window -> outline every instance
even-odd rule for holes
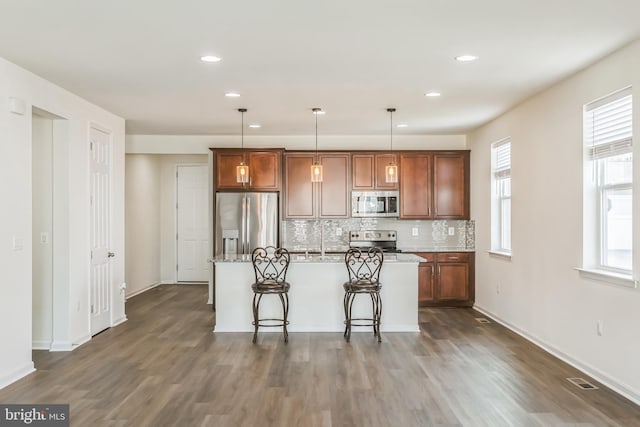
[[[498,252],[511,254],[511,143],[510,139],[506,139],[492,144],[492,210],[491,214],[492,220],[492,250]]]
[[[632,141],[632,96],[629,88],[589,104],[584,108],[585,177],[584,181],[585,193],[584,201],[585,231],[585,266],[630,275],[632,271]]]

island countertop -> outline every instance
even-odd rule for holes
[[[328,254],[324,255],[318,254],[291,254],[291,263],[344,263],[344,254]],[[424,259],[416,255],[408,253],[394,253],[392,254],[384,254],[383,259],[383,263],[419,263],[425,261]],[[213,259],[214,264],[215,263],[240,262],[251,263],[251,255],[247,254],[242,254],[240,255],[226,255],[218,256]]]

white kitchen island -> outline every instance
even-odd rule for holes
[[[344,332],[343,285],[348,277],[343,255],[292,255],[286,280],[292,285],[289,292],[289,332]],[[381,330],[385,332],[418,332],[418,265],[422,258],[409,254],[385,254],[380,277],[383,286],[381,291],[382,305]],[[216,311],[214,332],[253,332],[252,297],[251,283],[256,281],[249,255],[233,257],[219,257],[215,259],[215,289]],[[274,295],[266,295],[260,303],[260,317],[265,318],[282,318],[282,308],[279,298]],[[371,299],[366,295],[358,295],[353,306],[353,317],[371,317]],[[261,332],[281,332],[281,328],[260,328]],[[372,331],[371,327],[354,327],[353,331]]]

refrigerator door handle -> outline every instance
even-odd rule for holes
[[[250,239],[249,232],[251,229],[251,223],[250,219],[251,209],[251,199],[250,197],[246,197],[246,209],[245,213],[246,223],[246,229],[247,231],[244,237],[245,237],[246,249],[246,253],[250,253],[248,252],[251,251],[250,244]]]
[[[246,227],[246,219],[247,211],[246,204],[247,206],[247,201],[246,197],[242,197],[242,210],[241,214],[242,218],[242,225],[241,223],[242,232],[239,240],[240,240],[239,244],[242,245],[240,249],[242,254],[246,254],[245,245],[246,238],[248,231]]]

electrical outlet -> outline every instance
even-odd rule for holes
[[[598,336],[602,336],[603,334],[603,323],[601,320],[597,320],[596,323],[596,332]]]
[[[412,230],[412,236],[419,236],[419,228],[417,227],[413,227]]]
[[[448,227],[448,235],[450,236],[454,236],[455,234],[455,228],[453,227]]]
[[[342,228],[340,227],[336,227],[335,232],[336,232],[336,236],[342,236],[343,232]]]
[[[41,232],[40,235],[40,243],[43,244],[47,244],[49,240],[49,233],[45,232]]]
[[[496,294],[500,294],[501,290],[501,288],[500,284],[496,284]]]

